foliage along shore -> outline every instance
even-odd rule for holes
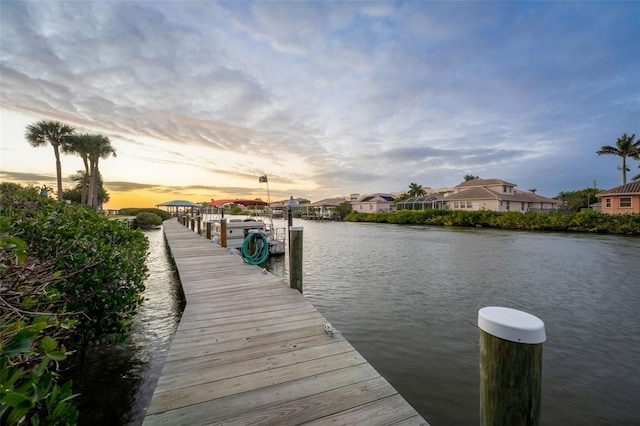
[[[525,214],[511,211],[505,212],[490,211],[434,210],[401,210],[389,212],[367,213],[350,212],[343,220],[355,222],[368,222],[411,225],[457,226],[468,227],[483,227],[514,230],[566,232],[599,233],[614,234],[640,235],[640,214],[630,214],[608,215],[590,210],[571,213],[544,213],[530,212]]]
[[[143,302],[142,294],[147,271],[148,238],[140,231],[132,230],[85,205],[56,201],[41,194],[38,188],[0,182],[0,425],[24,424],[75,425],[80,414],[73,404],[72,381],[63,381],[60,371],[79,361],[76,355],[89,345],[95,345],[107,339],[123,340],[131,329],[136,308]]]

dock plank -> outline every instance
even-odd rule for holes
[[[240,257],[198,235],[173,219],[164,222],[163,229],[186,297],[186,306],[174,337],[143,424],[197,425],[204,424],[235,425],[273,424],[282,425],[307,424],[381,424],[428,425],[425,421],[340,333],[332,338],[323,330],[326,320],[308,300],[277,277],[257,266],[245,264]]]

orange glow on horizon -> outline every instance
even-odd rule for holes
[[[137,190],[122,192],[109,190],[110,201],[103,206],[104,209],[118,210],[124,208],[155,208],[155,206],[173,200],[185,200],[197,203],[210,201],[211,196],[201,195],[193,195],[187,196],[177,193],[156,193],[143,190]]]

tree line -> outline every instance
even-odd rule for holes
[[[56,121],[43,120],[26,127],[25,137],[32,147],[39,147],[49,145],[53,147],[56,162],[57,196],[58,200],[80,198],[76,200],[97,210],[103,202],[108,201],[108,195],[102,187],[102,180],[99,168],[99,159],[105,159],[111,156],[116,156],[116,150],[107,136],[88,133],[77,133],[73,127]],[[62,174],[60,158],[60,152],[80,156],[84,165],[84,171],[79,171],[71,179],[79,182],[75,189],[63,192],[62,183]],[[80,193],[78,198],[76,192]]]

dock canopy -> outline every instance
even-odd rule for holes
[[[250,206],[265,206],[269,204],[261,200],[236,199],[221,199],[219,200],[213,200],[207,205],[211,206],[218,207],[228,204],[239,204],[245,206],[245,207]]]
[[[168,212],[173,213],[177,213],[183,211],[191,211],[194,209],[198,209],[202,207],[201,204],[188,201],[184,200],[173,200],[167,202],[156,205],[156,208],[165,207]]]

